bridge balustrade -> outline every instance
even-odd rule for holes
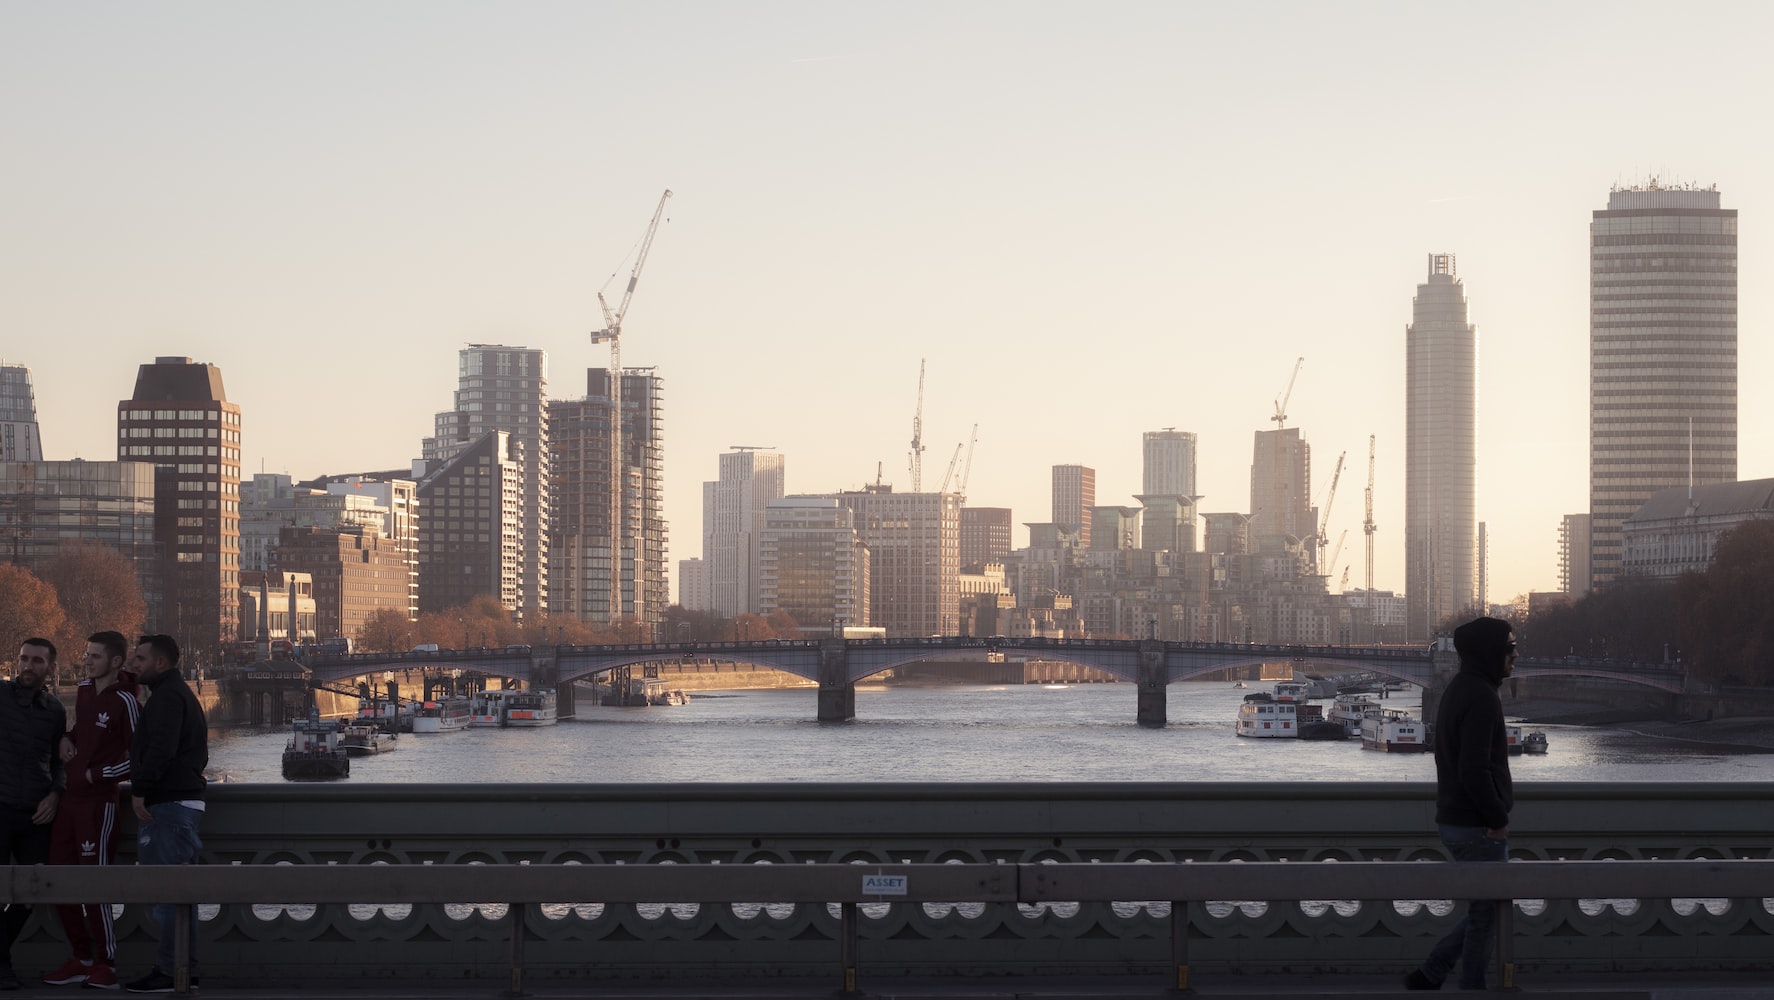
[[[1513,958],[1525,972],[1767,968],[1774,963],[1774,784],[1722,785],[1536,783],[1519,785],[1511,854],[1523,862],[1691,862],[1695,865],[1490,866],[1474,877],[1455,865],[1400,864],[1444,858],[1433,832],[1433,787],[1424,783],[1305,783],[590,785],[215,785],[203,833],[214,866],[304,866],[296,876],[186,869],[187,898],[210,900],[199,931],[206,976],[226,978],[507,978],[516,943],[529,976],[625,980],[720,973],[727,978],[833,977],[839,965],[875,977],[1061,974],[1173,978],[1181,965],[1204,977],[1229,973],[1401,971],[1416,962],[1457,917],[1446,901],[1479,891],[1512,895]],[[916,875],[906,897],[834,892],[827,867]],[[40,915],[14,954],[23,968],[54,965],[64,946]],[[117,925],[126,963],[146,961],[153,935],[143,908],[131,906]],[[140,894],[112,898],[175,900],[181,871],[140,869]],[[7,893],[44,884],[18,868],[8,873]]]

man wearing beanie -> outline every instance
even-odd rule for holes
[[[1453,639],[1461,667],[1443,694],[1435,722],[1435,758],[1437,774],[1437,822],[1441,839],[1455,861],[1506,861],[1508,821],[1513,802],[1504,715],[1498,689],[1513,668],[1517,649],[1508,622],[1483,616],[1456,628]],[[1458,982],[1462,989],[1484,989],[1498,902],[1490,900],[1471,900],[1464,918],[1436,945],[1423,965],[1405,978],[1409,989],[1439,989],[1457,962],[1460,969]]]

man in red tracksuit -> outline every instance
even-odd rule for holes
[[[121,669],[129,651],[128,640],[116,631],[103,631],[90,636],[83,661],[86,676],[78,686],[72,730],[62,743],[68,787],[54,821],[49,859],[51,864],[110,864],[117,838],[119,785],[129,777],[131,743],[139,713],[135,676]],[[57,985],[83,983],[89,988],[118,989],[111,905],[105,903],[58,905],[57,909],[73,953],[60,967],[44,976],[44,982]]]

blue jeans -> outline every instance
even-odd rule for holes
[[[1492,948],[1498,902],[1491,900],[1470,900],[1466,913],[1452,931],[1437,943],[1420,970],[1428,979],[1438,984],[1444,981],[1458,962],[1460,966],[1459,986],[1464,989],[1483,989]],[[1507,861],[1507,840],[1486,838],[1484,827],[1439,826],[1440,838],[1456,862]]]
[[[148,805],[152,821],[138,826],[138,862],[147,865],[179,865],[196,863],[202,848],[198,827],[204,812],[171,802]],[[155,966],[170,976],[176,969],[175,948],[178,908],[171,904],[155,904],[150,910],[160,932]],[[189,970],[193,976],[197,973],[196,947],[197,941],[196,907],[192,906],[189,920],[191,944]]]

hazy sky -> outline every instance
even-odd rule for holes
[[[546,348],[553,395],[581,395],[585,368],[608,362],[585,334],[601,324],[595,293],[626,261],[664,187],[675,192],[624,330],[623,361],[666,378],[667,505],[674,561],[700,553],[700,489],[727,445],[773,445],[787,454],[789,492],[826,492],[883,479],[909,489],[906,461],[920,358],[927,358],[924,481],[939,484],[955,447],[979,424],[969,502],[1013,508],[1017,523],[1049,520],[1051,464],[1095,466],[1100,504],[1131,504],[1140,487],[1140,432],[1170,426],[1200,434],[1203,510],[1247,510],[1252,432],[1264,428],[1297,356],[1306,357],[1288,412],[1314,446],[1314,492],[1321,501],[1339,451],[1350,454],[1329,524],[1359,587],[1367,436],[1378,434],[1376,584],[1403,588],[1403,334],[1429,252],[1454,252],[1480,334],[1479,517],[1490,525],[1493,600],[1556,586],[1558,518],[1587,508],[1587,223],[1612,186],[1649,177],[1717,185],[1740,215],[1740,477],[1774,477],[1774,364],[1769,305],[1774,143],[1763,104],[1774,89],[1774,7],[1763,4],[452,3],[5,3],[0,19],[0,356],[32,368],[48,458],[115,459],[115,406],[156,354],[217,363],[244,415],[244,466],[302,476],[406,464],[454,389],[457,348],[474,341]]]

